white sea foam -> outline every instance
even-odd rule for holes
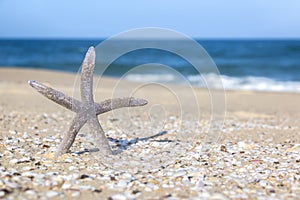
[[[300,82],[292,81],[280,81],[272,79],[265,77],[256,77],[252,76],[242,77],[233,77],[222,75],[219,76],[214,74],[208,74],[203,76],[207,81],[208,79],[211,83],[212,82],[221,78],[224,89],[233,90],[244,90],[263,91],[284,92],[300,92]],[[198,85],[201,87],[205,87],[205,84],[203,84],[203,78],[199,77],[191,76],[192,77],[188,77],[188,78],[193,84]],[[194,81],[198,79],[198,81]]]
[[[137,82],[174,82],[176,79],[174,75],[170,74],[128,74],[130,75],[126,75],[125,79],[130,81]]]
[[[273,79],[265,77],[256,77],[252,76],[240,77],[233,77],[224,75],[209,74],[205,74],[201,75],[191,75],[186,78],[192,85],[206,88],[209,83],[211,88],[220,88],[220,79],[222,82],[223,88],[227,90],[245,90],[262,91],[285,92],[295,92],[300,93],[300,82],[294,81],[280,81]],[[177,82],[177,77],[171,74],[131,74],[127,76],[124,79],[136,82],[162,82],[164,83],[169,82],[173,82],[171,83]]]

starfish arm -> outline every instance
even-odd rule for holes
[[[90,47],[87,52],[83,62],[82,64],[81,81],[81,98],[84,104],[85,103],[93,103],[93,73],[95,65],[95,52],[94,47]]]
[[[65,133],[63,139],[58,148],[55,154],[55,158],[56,157],[60,156],[66,153],[70,148],[74,142],[77,134],[84,124],[86,123],[87,119],[82,115],[77,114],[73,120],[68,131],[68,132]]]
[[[101,155],[111,155],[112,153],[112,151],[109,144],[104,132],[98,120],[96,115],[93,116],[92,116],[88,119],[88,123],[90,128],[90,131],[93,133],[94,137],[95,143],[101,153]]]
[[[122,98],[118,98],[106,100],[102,102],[98,103],[95,103],[95,107],[96,115],[98,115],[112,110],[121,108],[126,107],[132,107],[143,106],[147,104],[148,103],[146,100],[137,98],[129,97],[124,97]]]
[[[29,83],[29,85],[38,91],[38,92],[46,97],[51,100],[66,108],[75,112],[77,112],[79,111],[81,107],[81,103],[77,100],[71,97],[64,94],[63,93],[52,88],[42,84],[36,81],[32,80],[31,80],[27,82]]]

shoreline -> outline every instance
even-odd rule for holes
[[[65,75],[69,78],[68,79],[72,78],[74,79],[75,78],[70,76],[77,76],[78,73],[61,70],[47,69],[34,68],[18,66],[1,66],[0,69],[0,82],[2,78],[3,79],[7,79],[7,75],[8,76],[12,78],[15,78],[14,73],[24,73],[26,77],[31,78],[29,77],[38,78],[38,73],[50,73],[51,78],[52,77],[56,75],[60,76],[61,74]],[[223,91],[228,92],[251,93],[260,93],[279,94],[300,94],[300,92],[282,91],[258,90],[238,89],[226,89]],[[103,76],[104,79],[108,79],[117,81],[118,79],[117,77],[109,76]],[[206,88],[195,85],[190,85],[195,89],[205,90]],[[122,81],[138,84],[143,82],[134,81],[128,80],[124,80]],[[168,85],[181,86],[180,84],[173,83],[169,84],[168,82]],[[96,74],[95,73],[94,77],[98,78],[100,77]],[[17,77],[18,81],[20,81],[20,77]],[[31,77],[29,74],[32,73]],[[25,77],[23,80],[25,81]],[[58,83],[60,82],[62,81],[58,81]]]

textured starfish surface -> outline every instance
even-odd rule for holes
[[[87,52],[82,65],[81,80],[80,86],[81,94],[81,101],[73,98],[40,83],[32,80],[28,81],[29,85],[36,89],[39,93],[43,95],[49,99],[70,110],[76,113],[75,117],[73,118],[72,122],[68,131],[64,134],[63,139],[58,148],[55,154],[56,158],[57,157],[68,152],[68,151],[74,142],[77,134],[84,124],[87,123],[94,137],[95,143],[102,155],[112,154],[112,151],[102,128],[98,120],[97,115],[116,109],[124,107],[131,107],[142,106],[147,104],[146,100],[137,98],[129,97],[118,98],[106,100],[102,102],[98,103],[94,102],[93,95],[93,75],[95,64],[95,56],[96,58],[94,47],[90,47]]]

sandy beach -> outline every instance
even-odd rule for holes
[[[50,101],[38,93],[28,85],[27,80],[36,80],[79,99],[78,75],[67,73],[17,68],[0,68],[0,198],[13,199],[74,199],[236,199],[298,199],[300,194],[300,133],[299,129],[300,109],[300,94],[244,91],[226,91],[226,114],[223,126],[212,134],[216,142],[204,144],[207,135],[211,135],[210,129],[212,112],[210,93],[205,89],[193,88],[199,113],[186,92],[192,90],[185,86],[172,86],[165,87],[154,85],[144,86],[140,83],[134,83],[107,78],[95,77],[95,101],[99,102],[117,96],[131,96],[147,99],[149,104],[143,107],[122,109],[104,114],[98,117],[113,149],[119,150],[119,154],[100,159],[87,126],[80,131],[70,152],[58,158],[52,157],[64,133],[68,129],[74,113]],[[181,107],[184,111],[184,117],[178,114]],[[176,95],[184,97],[176,101]]]

